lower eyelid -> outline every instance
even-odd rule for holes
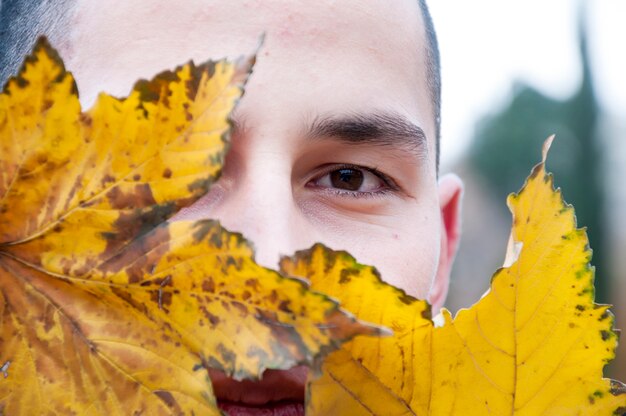
[[[340,194],[341,197],[364,198],[371,198],[382,197],[392,192],[390,189],[381,189],[376,191],[367,191],[363,192],[339,191],[335,190],[335,193]]]
[[[390,194],[394,192],[394,190],[389,188],[382,188],[378,190],[374,191],[354,191],[344,190],[336,188],[330,188],[321,186],[313,185],[307,185],[308,188],[316,189],[317,188],[320,192],[333,197],[349,198],[353,198],[357,199],[362,198],[372,198],[383,197]]]

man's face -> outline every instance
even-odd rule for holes
[[[385,280],[439,306],[445,297],[450,262],[456,245],[457,213],[460,186],[454,177],[437,181],[434,119],[430,93],[427,86],[426,41],[418,0],[386,1],[381,0],[303,1],[233,0],[223,1],[189,0],[114,1],[78,0],[68,42],[62,50],[69,70],[74,71],[83,104],[90,105],[99,91],[125,96],[136,79],[148,77],[192,59],[199,63],[209,58],[234,57],[254,51],[262,34],[266,36],[244,96],[234,115],[236,127],[222,177],[205,198],[176,216],[180,219],[217,218],[230,230],[241,232],[254,243],[258,262],[275,268],[280,255],[287,255],[321,241],[332,249],[347,250],[360,262],[375,265]]]

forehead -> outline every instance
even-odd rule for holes
[[[73,27],[82,26],[79,40],[85,40],[85,35],[98,44],[100,40],[110,41],[121,40],[128,41],[137,40],[149,43],[157,42],[165,48],[183,47],[183,51],[192,50],[203,43],[205,48],[214,49],[218,41],[227,41],[227,46],[233,45],[233,36],[244,42],[240,46],[261,33],[268,33],[285,44],[297,43],[301,46],[313,46],[308,42],[315,41],[319,47],[331,46],[335,48],[352,47],[356,44],[367,44],[369,50],[375,53],[383,46],[411,54],[422,37],[421,16],[417,0],[318,0],[314,2],[307,0],[180,0],[174,2],[170,0],[109,0],[105,2],[97,0],[76,0]]]
[[[423,127],[429,137],[433,135],[432,111],[426,85],[425,38],[421,14],[417,0],[320,0],[316,1],[272,0],[230,0],[226,1],[188,0],[181,1],[161,0],[78,0],[74,10],[66,55],[70,55],[67,66],[75,73],[83,101],[89,103],[99,91],[105,90],[116,95],[125,95],[137,78],[145,77],[190,60],[203,61],[208,58],[233,57],[254,51],[261,35],[265,33],[265,40],[242,107],[251,107],[255,101],[265,100],[264,108],[270,111],[267,94],[271,94],[276,106],[288,107],[303,114],[318,112],[330,113],[367,105],[386,111],[391,105],[399,108]],[[265,93],[263,98],[254,96]]]

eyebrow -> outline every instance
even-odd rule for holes
[[[305,137],[312,139],[320,139],[331,138],[351,144],[358,144],[405,149],[413,153],[420,159],[426,159],[428,153],[426,136],[422,128],[413,123],[403,116],[393,113],[358,113],[339,117],[318,117],[305,129]]]

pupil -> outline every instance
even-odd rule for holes
[[[353,191],[357,191],[361,186],[363,182],[363,174],[361,171],[353,169],[339,169],[332,172],[330,177],[333,187],[341,189]]]

